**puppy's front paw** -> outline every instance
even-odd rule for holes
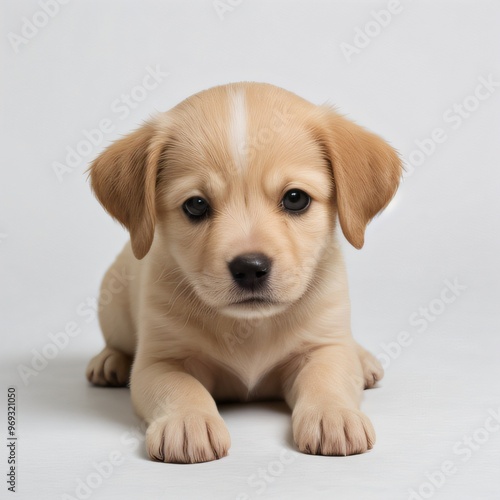
[[[220,416],[207,413],[193,412],[185,415],[172,415],[159,418],[149,425],[146,435],[146,443],[148,454],[152,460],[173,463],[195,463],[211,461],[227,456],[230,445],[230,435],[223,420]]]
[[[345,456],[362,453],[372,448],[375,441],[375,432],[369,419],[361,411],[333,406],[324,407],[313,406],[293,412],[292,421],[294,440],[301,452],[312,454]]]

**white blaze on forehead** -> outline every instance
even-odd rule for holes
[[[243,171],[246,167],[247,122],[245,96],[243,90],[238,90],[229,94],[230,103],[229,108],[230,112],[229,123],[229,142],[235,168],[239,171]]]

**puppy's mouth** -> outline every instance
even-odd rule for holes
[[[232,301],[222,308],[222,312],[234,318],[244,318],[248,319],[269,317],[282,312],[288,307],[288,304],[280,301],[277,301],[269,297],[254,296],[243,298],[239,298]]]
[[[230,303],[229,306],[265,306],[278,305],[279,302],[263,297],[252,297],[244,299],[235,301]]]
[[[288,307],[290,303],[277,300],[270,294],[260,293],[251,294],[236,294],[219,310],[223,313],[234,318],[242,318],[246,319],[257,318],[266,318],[284,312]]]

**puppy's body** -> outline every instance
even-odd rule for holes
[[[293,363],[300,363],[304,354],[319,345],[351,341],[349,334],[349,307],[345,274],[341,257],[337,248],[323,264],[326,270],[319,279],[311,300],[305,297],[295,306],[292,319],[289,310],[270,318],[237,319],[213,313],[207,316],[206,308],[194,298],[179,288],[179,280],[175,280],[175,263],[166,263],[160,247],[156,252],[155,245],[142,261],[136,260],[128,243],[110,269],[102,285],[103,290],[109,290],[116,275],[126,276],[130,283],[114,296],[110,305],[101,310],[100,320],[107,346],[133,359],[137,344],[137,334],[141,314],[151,333],[148,341],[154,341],[155,356],[182,360],[187,371],[202,381],[217,400],[250,400],[283,397],[283,376]],[[125,369],[119,382],[126,383],[129,375]],[[320,286],[324,295],[324,300],[316,300]],[[321,315],[324,321],[318,325]]]
[[[99,312],[107,348],[90,362],[87,376],[98,385],[126,385],[132,361],[131,392],[136,411],[148,421],[147,446],[152,459],[195,463],[225,456],[231,441],[214,401],[284,398],[292,409],[294,438],[302,452],[345,455],[364,451],[372,447],[375,437],[369,420],[358,409],[362,388],[371,386],[383,375],[379,363],[352,340],[346,273],[334,234],[337,213],[344,233],[354,246],[362,247],[365,224],[392,198],[400,175],[400,163],[394,151],[382,140],[324,108],[317,107],[279,88],[261,84],[234,84],[199,93],[111,147],[91,166],[92,186],[106,209],[130,230],[131,239],[104,278],[102,290],[112,293],[112,301]],[[116,273],[127,276],[128,286],[113,290]],[[209,207],[200,217],[197,211],[205,205]],[[310,204],[297,210],[306,198]]]

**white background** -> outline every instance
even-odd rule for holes
[[[22,27],[42,10],[36,1],[3,1],[0,42],[2,86],[0,169],[1,352],[0,447],[6,451],[6,387],[18,386],[18,494],[9,494],[2,478],[0,498],[84,498],[76,489],[79,479],[99,483],[92,463],[106,461],[113,450],[123,454],[123,462],[86,495],[93,499],[275,498],[406,499],[414,489],[421,498],[499,499],[500,436],[488,415],[500,409],[499,268],[499,134],[500,90],[499,86],[459,123],[445,119],[455,114],[453,107],[473,95],[481,77],[500,82],[500,3],[491,1],[402,1],[399,11],[348,63],[340,44],[353,44],[356,31],[374,19],[372,12],[387,8],[387,2],[266,1],[244,0],[221,19],[211,1],[71,1],[15,51],[12,34],[22,36]],[[101,276],[128,236],[104,212],[90,192],[84,172],[90,160],[112,141],[133,129],[157,110],[166,110],[194,92],[219,84],[240,80],[266,81],[290,90],[316,103],[331,102],[353,119],[385,137],[406,158],[420,164],[410,169],[391,207],[368,227],[365,249],[357,251],[344,242],[351,289],[354,335],[377,355],[392,346],[393,355],[379,388],[365,392],[363,408],[375,425],[378,441],[371,453],[347,458],[315,457],[298,454],[292,444],[288,409],[280,403],[221,407],[233,440],[229,457],[213,463],[188,466],[152,463],[131,436],[143,436],[126,390],[90,388],[83,376],[87,360],[103,346],[97,322],[80,313],[88,298],[96,297]],[[19,365],[31,367],[34,350],[41,352],[49,344],[49,333],[61,332],[73,320],[82,332],[24,384],[18,373]],[[72,171],[56,178],[53,162],[64,163],[68,147],[75,148],[102,119],[109,119],[113,129]],[[124,117],[112,103],[140,85],[150,66],[170,74]],[[435,128],[442,128],[447,137],[423,162],[415,141],[430,137]],[[447,279],[464,287],[449,305],[440,300]],[[399,350],[392,344],[404,330],[412,342]],[[423,322],[418,308],[431,305],[435,313]],[[449,461],[453,463],[451,475],[433,474]],[[7,455],[2,451],[0,472],[5,479]],[[431,474],[440,486],[432,486],[425,474]],[[472,435],[472,444],[459,443]]]

